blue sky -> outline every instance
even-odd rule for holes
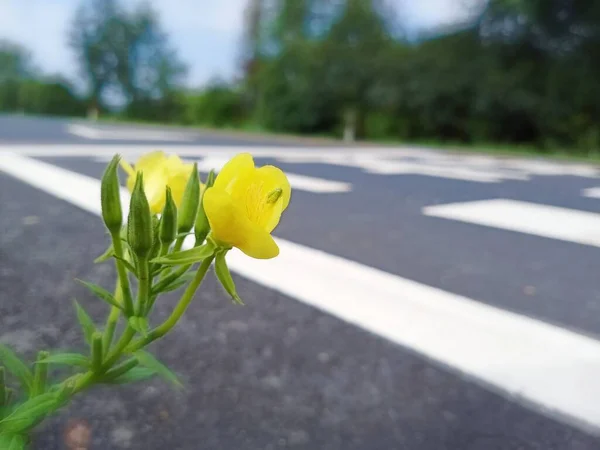
[[[181,58],[190,66],[187,85],[196,86],[204,84],[214,77],[232,78],[239,67],[238,60],[244,9],[248,0],[150,0],[160,15],[165,29],[169,32],[172,44],[179,50]],[[71,51],[67,45],[67,33],[74,11],[81,0],[0,0],[0,38],[6,38],[24,44],[32,51],[35,63],[46,73],[60,73],[72,78],[77,75],[77,66]],[[411,29],[420,29],[453,23],[465,19],[469,11],[468,4],[479,0],[389,0],[398,10]],[[139,0],[124,0],[134,5]]]

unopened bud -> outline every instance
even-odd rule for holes
[[[281,197],[282,193],[283,192],[281,188],[276,188],[268,194],[267,199],[267,203],[272,204],[276,203],[279,199]]]
[[[101,209],[104,222],[106,226],[111,233],[115,233],[119,231],[122,224],[123,218],[120,197],[120,184],[118,176],[118,167],[120,156],[115,155],[106,168],[102,177],[101,184]]]
[[[185,233],[189,232],[194,224],[196,218],[200,197],[200,184],[197,164],[195,163],[191,174],[186,185],[182,199],[181,205],[178,216],[178,224],[177,229],[178,233]]]
[[[143,258],[147,257],[152,248],[153,240],[153,227],[149,204],[143,188],[143,176],[141,172],[138,172],[134,189],[131,197],[127,231],[127,239],[132,250],[138,257]]]
[[[166,199],[164,208],[162,214],[159,235],[160,242],[163,244],[170,245],[175,240],[177,232],[177,214],[178,216],[177,208],[172,198],[171,190],[167,185],[166,192]]]

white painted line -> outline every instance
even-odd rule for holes
[[[315,177],[307,176],[286,172],[287,177],[293,189],[322,194],[337,193],[344,193],[352,191],[352,184],[347,182],[336,181]],[[213,169],[218,172],[230,158],[221,156],[208,156],[206,157],[197,159],[185,158],[186,162],[197,162],[199,170],[206,173]],[[105,156],[96,159],[103,161],[108,161],[112,156],[107,159]],[[131,163],[135,163],[135,158],[127,158]]]
[[[431,206],[423,208],[424,215],[444,218],[545,237],[594,246],[600,246],[600,214],[532,203],[506,199],[495,199],[478,201]]]
[[[186,133],[173,131],[155,130],[137,128],[139,129],[105,128],[99,128],[76,124],[67,124],[67,131],[71,134],[93,140],[121,140],[144,141],[191,141],[198,138],[197,134]]]
[[[600,341],[533,319],[486,305],[468,298],[450,293],[285,240],[278,239],[281,251],[279,258],[265,261],[253,260],[233,250],[228,256],[230,268],[243,276],[411,349],[496,388],[515,401],[522,401],[529,406],[537,405],[545,413],[595,432],[600,430]],[[0,158],[0,170],[27,182],[35,182],[35,186],[96,214],[99,210],[99,181],[20,156]]]
[[[349,192],[353,189],[351,183],[336,181],[302,175],[286,172],[288,180],[293,189],[316,193],[340,193]],[[208,172],[212,169],[219,171],[228,162],[229,158],[221,156],[208,156],[197,161],[199,170],[203,172]]]
[[[600,187],[593,187],[595,188],[590,188],[582,190],[582,195],[586,197],[593,198],[600,198]]]

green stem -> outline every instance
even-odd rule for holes
[[[178,237],[175,242],[173,253],[175,252],[179,252],[181,249],[185,238],[183,235],[182,237]]]
[[[200,285],[204,278],[214,258],[214,254],[202,261],[197,271],[196,275],[186,289],[174,310],[167,320],[162,324],[150,332],[147,336],[132,343],[128,350],[130,352],[136,351],[143,347],[167,334],[178,322],[186,310],[193,298],[196,291]]]
[[[103,370],[108,370],[121,356],[123,351],[134,337],[136,333],[128,324],[121,337],[115,346],[112,351],[107,357],[103,365]]]
[[[108,318],[105,326],[103,340],[103,348],[105,353],[107,353],[112,343],[116,326],[120,317],[120,312],[119,308],[112,307]],[[120,286],[119,276],[117,279],[114,294],[115,299],[121,304],[123,299],[122,290]]]
[[[123,248],[119,232],[111,233],[113,244],[113,248],[116,256],[115,261],[123,298],[123,303],[126,315],[129,316],[133,314],[133,299],[125,266],[122,261],[124,258]]]
[[[140,317],[144,315],[147,305],[149,301],[150,287],[149,268],[149,263],[148,258],[139,258],[138,265],[138,280],[139,278],[138,292],[136,306],[136,315]]]

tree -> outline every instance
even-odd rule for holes
[[[114,50],[117,45],[115,41],[119,27],[119,18],[122,14],[116,0],[87,0],[82,2],[76,11],[69,35],[69,42],[77,57],[80,67],[81,74],[88,84],[89,114],[96,117],[102,107],[102,97],[106,88],[115,81],[115,73],[118,63]]]
[[[122,7],[117,0],[85,0],[76,12],[70,36],[70,42],[77,55],[84,77],[88,81],[91,112],[96,113],[101,106],[103,95],[108,87],[116,87],[124,97],[128,113],[140,113],[150,104],[158,102],[172,94],[176,85],[180,82],[186,71],[186,67],[179,59],[175,50],[169,46],[167,34],[162,30],[156,13],[148,4],[143,4],[131,12]]]

